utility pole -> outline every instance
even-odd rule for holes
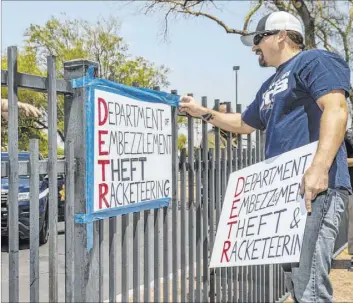
[[[233,66],[233,71],[235,71],[235,110],[237,109],[238,99],[238,71],[240,70],[240,66]]]

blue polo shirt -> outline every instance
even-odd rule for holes
[[[276,73],[265,82],[258,92],[255,99],[242,115],[243,122],[257,129],[266,130],[265,158],[270,158],[318,140],[319,139],[320,123],[322,112],[317,103],[318,98],[333,90],[344,90],[348,98],[350,89],[350,71],[346,62],[339,55],[322,50],[309,50],[301,52],[277,68]],[[343,188],[351,190],[351,186],[347,163],[347,152],[343,141],[329,171],[329,188]]]

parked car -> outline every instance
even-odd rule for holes
[[[57,178],[58,196],[58,222],[66,221],[65,220],[65,184],[66,180],[65,178],[65,174],[59,174]]]
[[[30,180],[29,176],[19,176],[18,200],[19,214],[19,239],[29,239],[30,235]],[[39,226],[40,230],[39,237],[40,245],[45,244],[48,240],[49,235],[48,212],[49,188],[48,179],[44,176],[40,176],[39,185]],[[1,178],[1,236],[8,236],[8,188],[9,190],[8,178]],[[31,155],[27,152],[19,152],[19,161],[29,161]],[[8,152],[1,152],[1,162],[8,161]],[[44,159],[40,154],[40,160]]]

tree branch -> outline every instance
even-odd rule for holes
[[[163,37],[164,35],[164,40],[167,40],[168,30],[168,18],[170,13],[173,12],[173,9],[174,11],[177,5],[176,4],[171,8],[170,8],[166,14],[164,19],[165,21],[165,26],[164,33]]]
[[[353,18],[353,0],[351,0],[352,6],[350,10],[349,17],[349,21],[347,27],[345,31],[345,33],[348,37],[348,35],[351,31],[352,30]]]
[[[320,0],[319,2],[318,0],[318,5],[320,13],[320,17],[334,28],[337,30],[341,37],[343,43],[343,47],[345,56],[345,60],[348,64],[350,60],[350,51],[347,38],[349,33],[352,26],[352,18],[351,16],[347,26],[346,31],[344,31],[339,27],[337,23],[334,22],[332,18],[329,18],[323,15],[323,7]]]
[[[328,39],[328,35],[326,31],[320,28],[319,29],[323,36],[319,36],[321,35],[317,32],[316,31],[316,36],[323,42],[325,49],[331,52],[335,50],[334,49],[330,43],[329,45]]]
[[[212,15],[200,11],[196,12],[197,11],[192,11],[188,8],[185,8],[185,10],[176,10],[177,12],[185,14],[192,15],[197,17],[202,16],[207,18],[215,22],[223,28],[226,32],[226,33],[243,35],[247,33],[247,31],[241,30],[239,30],[231,28],[218,18]]]
[[[322,5],[320,1],[318,1],[319,10],[320,12],[320,16],[323,20],[327,22],[339,32],[341,36],[345,34],[344,33],[342,29],[335,23],[331,20],[333,19],[328,18],[323,14]]]
[[[48,126],[42,122],[38,120],[36,120],[34,121],[45,129],[48,129]],[[65,142],[65,137],[63,133],[59,130],[57,128],[57,133],[58,133],[62,141]]]
[[[247,31],[248,25],[251,18],[255,13],[259,10],[263,3],[263,0],[259,0],[257,5],[249,12],[245,18],[245,20],[243,28],[244,31]]]
[[[305,0],[291,0],[294,7],[301,18],[304,24],[305,30],[305,43],[308,48],[316,48],[315,35],[315,21],[310,14],[310,13],[307,6],[304,1]]]
[[[291,1],[287,6],[283,0],[274,0],[273,2],[277,8],[278,10],[283,11],[290,12],[295,15],[299,14],[298,13],[297,11],[290,7]]]

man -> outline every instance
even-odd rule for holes
[[[310,143],[319,140],[318,149],[311,165],[304,174],[302,188],[308,213],[300,263],[284,265],[288,282],[288,287],[295,302],[332,302],[333,291],[329,278],[329,274],[334,245],[345,203],[351,190],[351,186],[348,171],[346,150],[343,142],[347,120],[347,106],[346,101],[350,87],[350,71],[345,61],[337,55],[321,50],[303,51],[303,31],[300,21],[295,17],[285,12],[273,12],[260,20],[254,33],[240,37],[245,45],[251,46],[258,58],[261,67],[275,67],[276,71],[261,87],[252,103],[243,113],[224,114],[202,107],[192,97],[182,96],[179,109],[193,116],[198,116],[216,126],[231,132],[246,134],[252,133],[256,129],[266,129],[265,157],[269,158]]]

